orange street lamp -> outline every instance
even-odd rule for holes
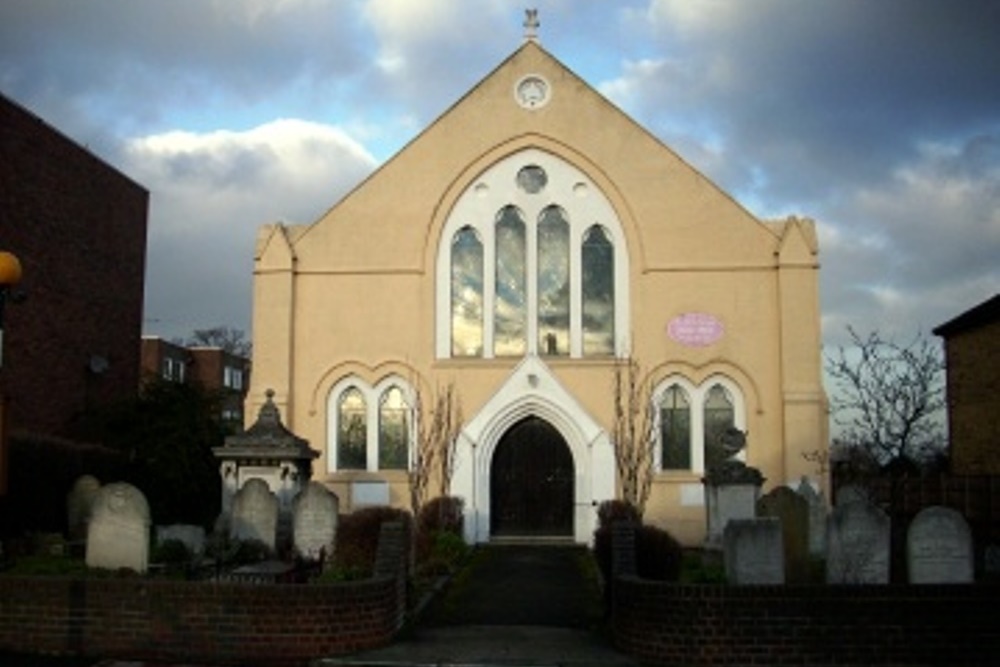
[[[21,263],[15,255],[6,251],[0,251],[0,366],[2,366],[3,346],[3,330],[4,310],[8,297],[16,301],[17,295],[12,293],[12,288],[20,282],[22,275]]]

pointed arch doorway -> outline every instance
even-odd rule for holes
[[[529,416],[516,423],[507,430],[498,443],[492,459],[490,474],[491,536],[495,538],[524,537],[574,537],[575,468],[572,453],[559,431],[546,421],[536,416]]]

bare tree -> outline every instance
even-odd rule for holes
[[[847,347],[841,346],[827,360],[827,372],[836,387],[830,400],[834,421],[841,429],[837,441],[865,450],[882,466],[901,459],[919,462],[940,451],[946,443],[941,415],[944,404],[944,362],[941,346],[921,333],[905,344],[900,344],[875,332],[863,337],[848,326],[852,344]]]
[[[650,493],[653,474],[653,452],[655,441],[655,416],[650,383],[640,380],[640,367],[638,362],[631,357],[617,362],[615,367],[613,392],[614,404],[613,444],[621,499],[634,506],[642,517]]]
[[[447,495],[454,470],[456,445],[462,422],[461,404],[452,381],[444,389],[436,388],[431,406],[426,405],[419,383],[414,382],[415,392],[413,402],[413,413],[415,417],[415,444],[412,463],[409,474],[411,509],[414,515],[418,515],[421,507],[428,499],[428,488],[436,471],[439,495]]]
[[[183,344],[190,347],[204,346],[220,348],[232,354],[249,359],[252,352],[252,342],[247,339],[244,331],[238,328],[223,326],[218,326],[206,329],[195,329]]]

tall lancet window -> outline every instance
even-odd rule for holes
[[[526,226],[519,210],[513,206],[506,206],[498,213],[495,225],[495,253],[494,352],[495,356],[516,356],[525,354],[527,337],[526,259]]]
[[[733,402],[729,394],[721,384],[715,384],[710,388],[705,397],[703,414],[704,430],[704,466],[707,471],[727,458],[722,446],[722,438],[728,429],[735,426],[735,414]]]
[[[539,218],[537,233],[538,262],[537,285],[538,350],[542,355],[565,356],[570,352],[570,257],[569,224],[563,210],[556,206],[549,206],[542,211]]]
[[[582,246],[582,307],[583,353],[587,355],[610,355],[614,353],[614,326],[615,318],[614,281],[614,248],[604,229],[598,225],[593,225],[585,233]]]
[[[365,398],[359,389],[354,386],[342,392],[338,406],[337,467],[343,470],[355,469],[360,470],[365,470],[367,466],[367,411]]]
[[[452,355],[457,357],[466,356],[481,356],[483,349],[483,275],[484,271],[483,256],[483,246],[476,231],[467,226],[460,229],[455,233],[452,244],[451,279],[451,327]]]
[[[381,395],[379,409],[379,469],[407,469],[409,454],[408,448],[409,440],[409,407],[399,386],[392,386]]]

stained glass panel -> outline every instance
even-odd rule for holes
[[[550,206],[541,213],[538,228],[538,319],[539,353],[545,355],[565,356],[569,354],[570,300],[570,266],[569,224],[563,211],[559,207]]]
[[[409,407],[400,388],[393,386],[388,389],[382,394],[379,411],[379,468],[384,470],[391,469],[408,469],[408,450],[409,428],[408,423]]]
[[[453,356],[481,356],[483,348],[483,246],[474,230],[469,227],[464,227],[455,234],[452,245],[451,280],[451,327],[452,331],[451,342]]]
[[[526,322],[527,318],[526,299],[526,228],[520,212],[513,206],[505,206],[499,213],[496,220],[495,249],[496,254],[494,316],[494,354],[498,356],[508,356],[523,355],[526,351]]]
[[[594,225],[585,234],[582,246],[582,311],[583,351],[585,355],[610,355],[614,353],[614,248],[604,229],[598,225]]]
[[[338,406],[337,463],[339,469],[348,469],[365,470],[367,465],[367,424],[366,403],[363,395],[358,389],[352,387],[342,393]]]

